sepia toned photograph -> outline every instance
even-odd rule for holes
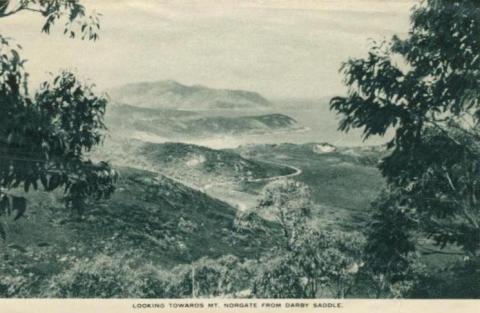
[[[340,308],[341,302],[320,302],[325,299],[480,299],[480,0],[15,0],[0,0],[0,299],[223,299],[239,299],[224,308],[261,299],[318,299],[308,307],[318,310]],[[164,309],[159,305],[137,302],[132,309]]]

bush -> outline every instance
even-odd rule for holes
[[[263,268],[255,279],[254,283],[253,294],[258,298],[304,298],[304,284],[302,284],[300,277],[301,275],[292,263],[296,263],[288,255],[287,257],[277,258],[266,263]]]
[[[21,275],[4,275],[0,282],[0,298],[24,297],[28,297],[30,289],[30,285],[27,278]]]
[[[235,297],[240,294],[246,295],[250,294],[256,272],[256,261],[249,260],[242,262],[235,256],[227,255],[217,259],[202,258],[190,264],[180,265],[166,271],[152,264],[147,264],[140,258],[129,253],[123,253],[110,256],[104,254],[96,255],[92,258],[63,255],[57,263],[50,262],[58,267],[53,272],[51,268],[44,269],[44,274],[40,277],[37,268],[20,264],[14,266],[7,262],[0,264],[0,297],[12,298],[31,297],[66,298],[169,298],[216,297],[220,296]],[[29,258],[27,263],[31,264],[34,260]],[[42,260],[35,254],[35,260]]]
[[[176,297],[172,289],[172,282],[176,280],[176,279],[171,273],[162,271],[150,264],[142,267],[139,271],[137,280],[140,284],[139,287],[142,298],[172,298]]]
[[[231,255],[227,255],[217,259],[202,258],[190,264],[182,265],[175,267],[172,271],[172,278],[168,289],[169,297],[192,297],[193,295],[199,297],[212,297],[224,296],[233,297],[240,292],[251,288],[254,275],[252,263],[248,261],[242,263],[237,257]]]
[[[217,260],[222,267],[221,278],[219,286],[222,291],[221,293],[229,297],[236,297],[237,295],[246,291],[250,292],[253,286],[253,280],[257,273],[258,262],[255,260],[244,260],[242,263],[236,256],[227,255]]]
[[[445,268],[437,269],[429,275],[424,275],[411,292],[409,296],[413,298],[430,298],[473,299],[480,299],[480,264],[478,260],[468,259],[455,262],[455,263]]]
[[[104,255],[98,255],[94,259],[84,262],[78,262],[70,269],[52,278],[45,295],[49,297],[72,298],[121,298],[142,297],[142,282],[139,276],[125,260],[124,258],[114,258]]]
[[[0,298],[17,298],[38,297],[44,289],[45,282],[53,275],[59,273],[64,269],[63,265],[58,261],[59,251],[51,248],[39,249],[24,248],[18,245],[12,244],[10,245],[1,247],[0,260]]]

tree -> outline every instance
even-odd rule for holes
[[[65,20],[64,29],[64,33],[73,39],[77,35],[79,30],[82,39],[98,40],[98,30],[100,29],[99,18],[100,14],[94,14],[88,15],[84,6],[82,5],[80,0],[18,0],[14,1],[6,0],[0,0],[0,18],[5,18],[21,12],[33,12],[41,15],[44,19],[44,23],[42,28],[42,32],[49,33],[53,25],[63,19]]]
[[[395,135],[387,145],[389,154],[381,160],[380,169],[388,184],[387,191],[375,206],[377,211],[369,233],[370,248],[378,253],[385,252],[382,258],[393,268],[416,249],[416,238],[423,236],[433,239],[440,248],[453,244],[461,247],[467,259],[478,259],[480,255],[480,206],[478,201],[480,194],[480,150],[479,143],[480,99],[479,95],[480,69],[480,2],[476,0],[424,0],[412,10],[410,32],[404,40],[395,36],[388,42],[374,43],[366,58],[348,60],[342,67],[349,94],[331,99],[331,108],[343,116],[338,129],[345,131],[354,128],[362,128],[365,139],[373,135],[383,135],[390,129],[395,129]]]
[[[360,269],[363,265],[363,257],[364,239],[362,235],[354,232],[349,233],[333,230],[325,230],[319,231],[307,229],[294,244],[293,253],[293,257],[301,273],[305,280],[304,289],[305,298],[314,298],[318,296],[319,292],[324,292],[323,296],[331,296],[337,298],[343,298],[349,295],[356,283],[356,279]]]
[[[386,297],[406,297],[417,287],[421,279],[425,277],[424,268],[418,253],[416,252],[415,229],[418,223],[415,212],[406,205],[408,198],[397,190],[384,191],[372,205],[373,210],[372,221],[366,231],[368,240],[365,247],[365,261],[366,265],[361,273],[365,279],[371,283],[371,289],[375,298]]]
[[[25,192],[41,187],[49,192],[63,187],[67,206],[81,211],[84,207],[85,200],[91,197],[99,199],[109,197],[114,191],[114,184],[117,178],[116,172],[105,162],[94,163],[85,156],[91,149],[102,142],[103,133],[106,129],[103,119],[107,102],[105,97],[95,95],[92,85],[82,83],[71,73],[64,71],[51,81],[42,83],[39,89],[31,95],[28,84],[28,74],[24,69],[25,60],[22,59],[18,51],[21,47],[11,45],[8,39],[0,35],[0,215],[16,212],[15,219],[21,218],[26,209],[26,199],[9,194],[9,190],[22,186]],[[5,18],[25,10],[41,14],[45,19],[42,31],[48,33],[52,25],[63,18],[67,19],[63,33],[75,38],[78,28],[82,39],[96,40],[98,36],[96,32],[99,28],[98,16],[87,16],[84,8],[78,0],[21,0],[14,4],[9,1],[0,1],[0,18]],[[5,233],[0,224],[0,235],[5,239]]]
[[[339,298],[343,298],[349,294],[356,283],[357,275],[362,264],[364,240],[361,234],[353,233],[349,234],[341,231],[325,230],[317,231],[308,223],[313,203],[310,189],[305,184],[292,180],[279,180],[270,183],[263,189],[257,210],[274,218],[278,223],[282,231],[282,236],[275,257],[269,257],[273,260],[267,263],[264,269],[256,277],[254,294],[259,297],[289,298],[315,298],[322,292],[326,295]],[[259,222],[251,223],[252,218],[247,218],[246,227],[258,227]],[[246,217],[250,217],[252,213],[248,213]]]
[[[254,281],[254,288],[253,292],[257,297],[274,298],[316,298],[320,296],[338,298],[343,298],[349,295],[357,284],[358,275],[363,265],[363,255],[364,239],[361,234],[327,230],[317,231],[309,227],[291,244],[291,250],[280,250],[273,256],[269,256],[259,262],[262,266]]]
[[[307,224],[310,213],[313,203],[310,188],[302,183],[297,181],[286,179],[274,181],[265,186],[262,192],[257,208],[258,212],[264,212],[265,215],[273,217],[278,223],[283,233],[283,245],[287,250],[291,250],[293,241],[302,233]]]
[[[255,210],[250,210],[242,211],[238,210],[236,215],[233,226],[234,231],[239,234],[248,234],[252,235],[258,233],[265,233],[267,230],[265,224],[265,220],[256,213]]]
[[[291,254],[288,254],[284,256],[273,258],[269,258],[269,260],[265,260],[264,266],[259,272],[254,281],[254,286],[252,292],[257,298],[300,298],[304,297],[304,287],[301,280],[301,275]]]
[[[245,285],[245,280],[248,281],[249,275],[248,271],[242,265],[237,257],[230,255],[226,255],[216,259],[202,258],[192,263],[191,268],[193,272],[193,276],[192,283],[195,282],[195,296],[206,297],[215,297],[229,295],[233,295],[237,292],[241,291],[241,287]]]

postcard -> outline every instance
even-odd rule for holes
[[[480,3],[473,0],[100,0],[0,0],[0,312],[312,312],[335,311],[370,312],[475,312],[480,307],[480,21]]]

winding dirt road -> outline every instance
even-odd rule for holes
[[[299,175],[302,174],[302,170],[296,167],[284,164],[272,162],[270,161],[260,161],[263,163],[267,163],[273,165],[280,166],[292,169],[294,172],[290,174],[284,175],[275,176],[263,178],[249,179],[246,180],[246,182],[265,182],[272,181],[280,179],[291,178]],[[221,183],[216,183],[208,184],[203,187],[203,191],[206,191],[211,188],[217,186],[228,185],[235,184],[231,182],[223,182]]]
[[[248,204],[244,201],[242,201],[242,198],[249,197],[253,198],[255,196],[245,192],[237,191],[233,189],[229,190],[230,195],[235,194],[237,195],[235,197],[209,192],[213,187],[221,188],[227,186],[233,186],[237,183],[233,182],[219,182],[219,183],[206,184],[203,188],[199,189],[201,191],[208,194],[213,197],[223,201],[232,205],[242,211],[244,211],[251,208],[252,204]],[[302,170],[296,167],[289,165],[268,161],[261,161],[261,162],[283,167],[290,168],[294,172],[286,175],[281,175],[269,177],[252,179],[247,179],[246,182],[268,182],[283,179],[295,177],[302,174]]]

